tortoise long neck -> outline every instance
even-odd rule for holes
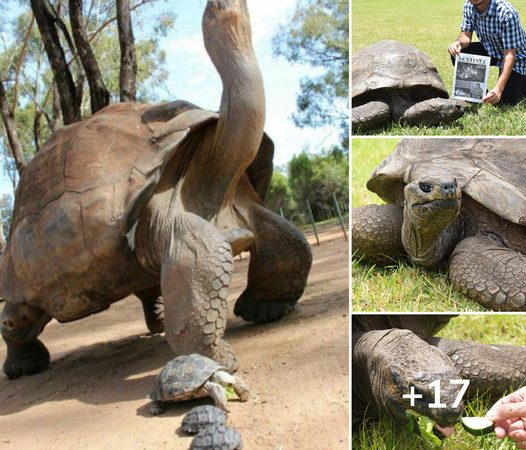
[[[419,220],[411,213],[411,209],[406,206],[404,208],[404,219],[402,227],[402,241],[404,248],[414,262],[415,263],[428,268],[439,270],[447,263],[447,259],[455,247],[464,235],[464,222],[459,214],[452,221],[442,220],[436,216],[428,221]]]
[[[255,157],[262,139],[265,116],[265,99],[262,79],[252,47],[250,24],[246,0],[209,0],[204,13],[202,24],[205,47],[221,78],[223,89],[218,122],[210,144],[200,149],[186,177],[185,186],[182,193],[183,197],[195,197],[195,183],[206,184],[205,193],[201,185],[199,192],[201,196],[206,196],[206,206],[201,206],[199,213],[208,220],[214,217],[222,206],[230,201],[241,176]]]

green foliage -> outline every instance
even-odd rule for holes
[[[291,18],[279,27],[273,39],[274,54],[285,57],[288,61],[309,64],[314,67],[320,67],[325,71],[317,78],[304,78],[300,83],[300,92],[297,97],[297,112],[292,117],[297,126],[318,127],[328,125],[335,125],[341,129],[342,148],[346,148],[348,144],[349,44],[348,28],[349,24],[349,5],[347,1],[316,0],[306,0],[299,2]]]
[[[305,208],[307,199],[311,206],[315,220],[322,220],[326,218],[327,212],[331,210],[333,201],[332,194],[334,193],[339,202],[348,203],[348,182],[349,164],[347,155],[339,151],[311,155],[305,151],[291,158],[288,168],[289,183],[293,193],[294,199],[299,208]]]
[[[333,150],[319,154],[310,154],[304,151],[292,158],[287,167],[288,177],[276,170],[273,174],[266,200],[266,205],[277,214],[282,210],[286,218],[298,224],[308,223],[309,219],[305,202],[309,201],[315,220],[320,221],[336,216],[332,195],[335,194],[344,215],[348,205],[348,179],[349,163],[347,154],[338,149]]]
[[[278,213],[281,209],[286,217],[291,219],[296,208],[296,205],[293,196],[292,190],[289,184],[286,176],[279,172],[273,172],[271,181],[265,201],[266,206],[273,211]]]
[[[398,0],[395,8],[391,0],[353,0],[352,5],[352,52],[383,39],[394,39],[411,45],[426,53],[436,67],[447,89],[451,92],[453,76],[453,67],[446,47],[458,37],[462,15],[462,2],[455,0],[445,0],[421,3],[415,0]],[[467,114],[452,124],[435,127],[410,127],[393,124],[381,130],[374,130],[371,134],[388,136],[415,135],[521,135],[526,133],[526,103],[513,107],[495,107],[491,105],[474,105]],[[523,25],[526,25],[526,2],[511,1],[521,16]],[[493,66],[490,70],[489,86],[493,86],[497,79],[498,69]]]

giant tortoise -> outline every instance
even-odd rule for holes
[[[452,340],[433,336],[451,320],[452,315],[358,315],[352,317],[352,417],[355,431],[365,417],[376,418],[386,416],[402,424],[407,422],[406,413],[411,410],[434,421],[435,434],[440,437],[449,436],[463,411],[464,402],[456,402],[463,384],[450,380],[469,380],[469,387],[463,398],[467,401],[477,394],[487,393],[495,400],[504,393],[526,384],[526,348],[509,345],[490,345]],[[440,401],[445,407],[437,407],[436,387],[432,384],[440,379]],[[414,392],[422,396],[411,405],[411,399],[403,396],[410,394],[413,385]]]
[[[383,205],[370,205],[353,210],[352,246],[357,258],[380,265],[392,264],[401,257],[408,257],[415,264],[434,270],[447,269],[453,286],[464,294],[487,308],[505,311],[526,311],[526,139],[485,138],[481,139],[454,139],[422,138],[401,140],[394,152],[380,163],[367,183],[368,188],[389,204]]]
[[[49,352],[37,337],[52,318],[64,323],[96,313],[133,293],[142,301],[148,327],[153,331],[165,330],[167,340],[176,355],[196,352],[211,357],[232,371],[238,364],[233,349],[222,339],[227,321],[227,296],[234,255],[246,250],[251,253],[247,287],[236,302],[235,313],[249,321],[274,321],[291,311],[304,289],[312,260],[308,243],[295,227],[262,205],[272,173],[273,143],[263,132],[265,109],[263,84],[251,43],[251,33],[246,0],[209,0],[202,19],[205,46],[222,79],[223,92],[219,113],[203,110],[183,101],[156,105],[124,103],[111,105],[86,120],[68,126],[54,133],[22,174],[17,191],[8,245],[0,260],[0,296],[7,301],[0,319],[1,333],[7,345],[7,356],[3,369],[9,379],[42,371],[49,365]],[[159,302],[160,294],[164,303],[164,318]]]
[[[450,99],[447,91],[437,70],[426,54],[411,46],[392,40],[384,40],[357,51],[352,58],[352,128],[355,133],[384,126],[393,121],[408,125],[429,126],[452,122],[464,114],[468,106],[466,102]]]

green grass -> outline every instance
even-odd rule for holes
[[[453,77],[453,69],[447,49],[459,34],[462,15],[462,2],[455,0],[434,0],[427,2],[416,0],[398,0],[394,2],[386,0],[353,0],[352,5],[352,50],[355,51],[383,39],[394,39],[416,47],[428,55],[436,66],[450,94]],[[453,124],[436,127],[403,127],[396,125],[372,132],[376,135],[518,135],[526,134],[526,102],[514,107],[494,107],[490,105],[474,105],[469,112]],[[525,25],[526,15],[526,2],[513,2]],[[498,74],[498,68],[492,67],[490,72],[489,87],[494,87]]]
[[[352,306],[353,312],[366,311],[388,311],[392,312],[415,311],[486,311],[483,307],[474,301],[453,290],[446,273],[436,273],[402,263],[391,267],[379,268],[374,266],[361,264],[353,259],[352,264]],[[375,138],[352,138],[352,208],[374,203],[378,204],[383,203],[381,199],[366,189],[365,185],[373,170],[384,157],[391,153],[399,139]]]
[[[471,314],[454,318],[438,335],[451,339],[470,340],[485,343],[517,345],[525,345],[526,325],[523,315],[509,314]],[[406,430],[391,420],[384,418],[378,421],[367,420],[352,434],[352,449],[357,450],[371,450],[426,449],[426,445],[420,437]],[[463,430],[460,425],[456,425],[457,433],[443,441],[443,450],[473,450],[477,449],[492,450],[510,450],[516,448],[510,440],[497,440],[493,434],[483,437],[474,437]],[[480,416],[485,414],[492,404],[488,396],[480,395],[466,404],[465,415]]]

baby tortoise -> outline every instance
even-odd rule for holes
[[[162,414],[166,402],[173,402],[209,396],[213,398],[217,407],[228,412],[227,400],[225,387],[231,386],[242,402],[249,399],[249,388],[238,378],[228,372],[226,368],[209,358],[199,354],[193,354],[179,356],[168,362],[156,378],[154,388],[148,397],[152,400],[150,411],[152,415]]]

